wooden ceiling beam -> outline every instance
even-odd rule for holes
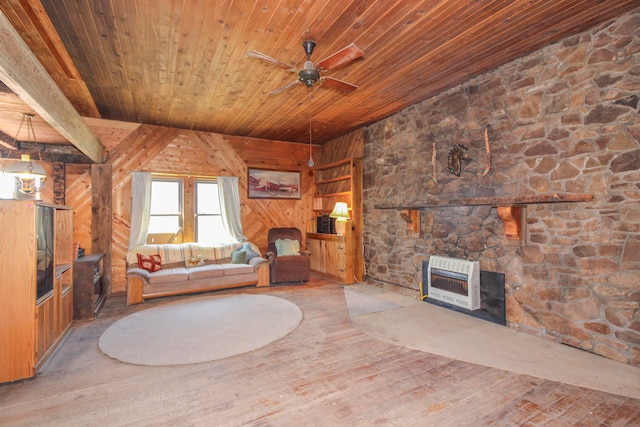
[[[4,13],[0,11],[0,67],[0,80],[14,92],[38,114],[59,132],[64,137],[95,163],[103,163],[104,158],[104,147],[40,63],[8,20]]]

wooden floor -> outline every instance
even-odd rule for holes
[[[253,352],[213,362],[174,367],[150,367],[129,365],[112,360],[102,354],[97,347],[98,336],[114,321],[135,311],[166,303],[168,298],[127,308],[124,297],[110,297],[96,321],[77,324],[43,372],[33,379],[0,386],[0,425],[55,426],[197,425],[216,426],[473,426],[485,425],[506,426],[640,426],[640,401],[454,360],[377,341],[354,328],[350,322],[341,285],[316,276],[308,285],[240,289],[223,293],[256,292],[277,296],[295,303],[303,310],[304,318],[299,327],[285,338]]]

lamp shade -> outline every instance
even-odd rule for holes
[[[5,169],[5,173],[15,176],[20,182],[20,187],[19,191],[25,194],[32,194],[39,191],[40,187],[46,176],[46,170],[40,165],[31,161],[30,157],[27,155],[23,155],[23,159],[21,161],[15,162],[10,165]]]
[[[350,217],[347,204],[343,202],[337,202],[333,210],[330,215],[331,218],[335,218],[337,222],[344,222],[349,221]]]
[[[28,178],[34,178],[38,177],[42,178],[46,177],[46,172],[44,168],[40,165],[29,160],[30,161],[21,161],[15,162],[10,165],[5,169],[5,173],[14,175],[21,179],[21,177]]]

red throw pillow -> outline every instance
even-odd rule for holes
[[[139,267],[150,272],[155,272],[161,270],[162,266],[162,262],[160,254],[150,255],[145,255],[138,253],[137,255],[138,259],[138,263]]]

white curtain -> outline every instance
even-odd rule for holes
[[[130,236],[128,250],[138,246],[146,244],[146,240],[147,236],[150,219],[151,191],[152,174],[147,172],[132,172],[132,193],[130,227]]]
[[[246,237],[243,233],[241,218],[240,200],[238,184],[239,177],[217,177],[219,198],[220,208],[221,206],[222,219],[225,229],[231,238],[237,241],[245,241]]]

